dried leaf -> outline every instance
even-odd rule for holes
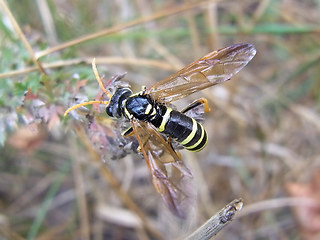
[[[60,124],[60,119],[59,115],[63,115],[63,111],[62,107],[52,106],[50,108],[50,117],[48,123],[48,128],[49,130],[53,128],[55,126],[56,126]]]
[[[310,205],[295,206],[293,209],[297,220],[299,223],[304,239],[312,240],[315,239],[320,239],[320,171],[314,173],[310,182],[304,184],[296,183],[287,183],[285,187],[289,195],[293,197],[309,198],[309,199],[313,200],[314,204]]]
[[[24,96],[24,100],[33,100],[38,98],[38,96],[34,94],[30,88],[27,88],[29,89],[25,92]]]
[[[34,123],[20,128],[12,135],[8,138],[8,143],[15,148],[23,151],[29,153],[33,152],[35,149],[39,147],[44,140],[46,136],[46,132],[41,128],[40,129],[39,125]]]

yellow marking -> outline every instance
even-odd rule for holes
[[[194,152],[199,152],[200,151],[206,146],[208,139],[206,139],[205,143],[203,145],[200,149],[192,150],[188,150]]]
[[[127,108],[124,108],[125,115],[126,115],[128,119],[132,119],[133,117],[133,115],[128,112]]]
[[[192,124],[192,129],[191,133],[187,136],[187,138],[183,140],[180,144],[183,145],[185,145],[189,143],[194,137],[197,131],[197,124],[196,119],[195,121],[192,117],[193,126]]]
[[[128,137],[133,135],[135,133],[132,131],[128,134],[127,132],[131,129],[133,128],[131,127],[128,128],[120,134],[124,137]]]
[[[149,103],[146,109],[145,114],[148,115],[152,109],[152,105],[150,104]]]
[[[149,115],[154,116],[156,113],[156,109],[154,107],[153,110],[151,114]]]
[[[168,121],[170,117],[170,113],[172,110],[171,108],[167,108],[164,117],[163,115],[163,119],[159,128],[158,127],[159,132],[163,132],[165,130],[165,126]]]
[[[144,95],[144,93],[145,92],[142,91],[138,92],[134,94],[130,95],[130,97],[139,96],[140,95]]]
[[[199,124],[201,128],[202,132],[201,130],[201,136],[199,140],[194,144],[192,146],[184,147],[189,150],[190,149],[197,147],[201,142],[203,139],[205,132],[204,128],[203,127],[201,124]],[[200,151],[202,148],[198,150],[193,150],[196,151]]]
[[[202,150],[206,145],[207,143],[207,138],[206,141],[201,148],[196,150],[191,150],[194,152],[198,152]]]

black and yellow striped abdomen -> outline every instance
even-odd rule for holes
[[[184,114],[180,112],[164,106],[162,106],[162,113],[155,118],[150,121],[158,128],[159,132],[163,133],[169,136],[181,144],[185,148],[190,151],[199,151],[203,149],[206,145],[207,141],[207,134],[203,126],[194,119],[189,117]]]

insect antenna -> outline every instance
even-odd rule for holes
[[[105,93],[108,96],[109,100],[112,96],[105,88],[99,75],[98,71],[96,67],[95,61],[95,57],[92,62],[92,68],[95,75],[96,79],[98,82],[100,87]]]
[[[102,81],[99,75],[95,62],[95,57],[92,62],[92,68],[95,75],[96,79],[98,82],[101,89],[102,89],[109,99],[113,96],[107,91],[103,85]],[[82,106],[89,105],[97,103],[107,105],[109,104],[109,101],[101,101],[93,100],[95,101],[82,102],[84,103],[77,104],[69,108],[65,111],[64,116],[66,116],[69,112]]]

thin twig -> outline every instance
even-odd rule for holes
[[[241,199],[236,199],[227,205],[216,214],[213,216],[206,222],[193,233],[185,239],[190,240],[207,240],[214,236],[215,235],[225,227],[233,218],[236,213],[242,209],[243,203]]]
[[[262,211],[270,210],[271,209],[282,208],[291,206],[300,207],[316,207],[318,203],[313,199],[305,197],[288,197],[286,198],[281,198],[269,199],[251,204],[246,206],[241,213],[237,215],[237,218],[246,216],[251,214],[258,213]]]
[[[76,155],[77,151],[77,146],[75,143],[74,138],[72,142],[70,138],[70,145],[74,148],[70,152],[70,156],[73,160],[72,163],[74,179],[76,188],[75,187],[77,197],[77,201],[79,212],[79,218],[80,227],[81,239],[85,240],[89,240],[90,238],[90,228],[88,210],[85,190],[85,186],[82,172],[81,167],[79,161],[79,156]]]
[[[38,0],[36,0],[37,5],[39,9],[39,13],[42,21],[43,26],[47,36],[47,38],[50,44],[57,44],[57,34],[56,32],[54,20],[51,12],[49,6],[48,1]]]
[[[170,71],[176,71],[180,69],[177,67],[163,61],[155,60],[140,58],[133,58],[113,57],[96,57],[96,64],[120,64],[140,66],[153,67],[162,69]],[[85,58],[80,58],[65,60],[56,61],[51,63],[43,63],[42,65],[44,69],[50,69],[62,67],[72,65],[83,64],[81,63],[91,65],[93,57],[87,57]],[[35,71],[37,70],[37,67],[31,67],[3,73],[0,73],[0,79],[3,78],[13,77],[16,76]]]
[[[19,25],[15,19],[9,8],[7,7],[6,3],[2,0],[0,0],[0,5],[8,16],[15,30],[26,48],[30,55],[34,63],[42,74],[46,75],[44,69],[39,61],[35,56],[34,52],[31,46],[27,40]]]
[[[197,25],[196,20],[194,14],[190,13],[186,14],[186,20],[187,20],[190,32],[192,45],[193,47],[195,57],[196,56],[200,56],[202,52],[201,53],[201,49],[200,32],[198,27],[197,29]]]
[[[184,65],[182,61],[180,59],[170,52],[170,50],[154,38],[150,38],[149,41],[150,45],[157,51],[157,53],[161,55],[170,65],[171,66],[178,70],[180,70]]]
[[[208,48],[211,49],[217,49],[220,47],[220,43],[218,31],[218,16],[217,3],[213,2],[211,2],[207,4],[206,12],[204,12],[205,16],[205,20],[207,25],[210,30],[208,34]]]
[[[3,223],[2,223],[0,227],[0,234],[3,239],[7,239],[20,240],[25,240],[25,237],[23,237],[14,231],[9,227],[9,223],[8,225]]]
[[[164,60],[168,62],[170,64],[177,67],[179,69],[180,69],[184,66],[181,60],[178,58],[168,50],[166,46],[165,46],[161,43],[160,42],[157,37],[153,36],[148,39],[148,42],[153,49],[164,58]],[[152,15],[152,8],[150,5],[150,1],[144,0],[139,0],[141,1],[137,1],[138,8],[141,13],[141,16],[145,16]],[[145,24],[144,23],[144,28],[148,31],[152,31],[157,28],[157,22],[149,22]]]
[[[157,19],[187,11],[200,6],[209,1],[207,0],[202,1],[188,4],[184,4],[178,7],[167,8],[151,15],[143,17],[138,19],[109,28],[103,30],[93,34],[84,36],[64,43],[54,47],[45,50],[37,53],[37,57],[40,58],[44,56],[49,54],[77,44],[81,43],[107,35],[118,32],[123,30],[140,24],[149,22]]]
[[[126,206],[138,216],[139,216],[142,222],[145,227],[152,235],[158,239],[163,239],[162,235],[150,224],[145,215],[139,208],[125,192],[121,189],[121,185],[118,181],[109,170],[108,168],[104,167],[98,169],[102,172],[101,173],[107,180]],[[78,127],[74,127],[77,135],[84,145],[92,157],[96,162],[101,163],[101,161],[100,157],[97,153],[91,146],[89,141],[86,135],[82,129]]]

